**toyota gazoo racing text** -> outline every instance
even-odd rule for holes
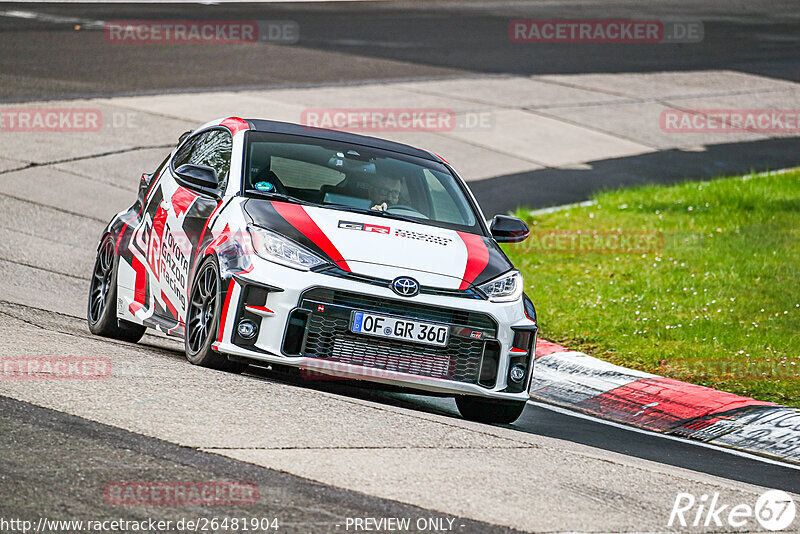
[[[303,369],[305,375],[362,380],[455,397],[463,417],[484,422],[514,422],[524,408],[532,372],[537,330],[535,307],[523,291],[523,279],[496,243],[523,241],[529,234],[524,221],[499,215],[488,225],[465,183],[443,159],[430,152],[371,137],[280,122],[226,118],[184,134],[176,148],[152,174],[142,174],[136,204],[113,218],[102,235],[90,287],[88,322],[92,333],[137,342],[148,327],[185,339],[186,359],[196,365],[238,371],[250,364]]]

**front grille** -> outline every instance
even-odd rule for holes
[[[467,327],[488,332],[492,337],[496,337],[497,326],[494,320],[487,314],[420,304],[410,300],[404,301],[322,288],[315,288],[305,292],[301,298],[301,302],[310,301],[317,303],[330,304],[347,308],[412,318],[421,321],[427,321]]]
[[[490,369],[481,370],[485,344],[496,336],[496,325],[490,317],[479,313],[406,303],[401,301],[326,289],[311,289],[301,297],[300,306],[309,311],[302,352],[307,357],[420,376],[477,384],[481,376],[485,377]],[[349,331],[351,310],[358,310],[406,317],[416,320],[451,324],[451,333],[447,347],[437,347],[353,334]],[[484,333],[480,340],[456,334],[455,325]],[[497,361],[490,358],[484,366],[494,366],[496,370]],[[491,388],[495,383],[489,384],[483,379],[480,384]]]

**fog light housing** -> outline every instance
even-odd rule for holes
[[[240,336],[245,339],[253,339],[256,335],[258,328],[254,322],[245,318],[244,320],[240,321],[237,327],[237,331]]]
[[[516,383],[520,383],[525,378],[526,370],[524,366],[517,364],[512,367],[509,373],[509,377],[512,381]]]

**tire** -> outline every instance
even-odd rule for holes
[[[235,372],[241,372],[249,366],[245,363],[230,361],[226,356],[218,353],[211,348],[218,336],[220,323],[221,312],[224,302],[224,295],[221,288],[220,270],[215,257],[211,256],[202,262],[192,282],[186,319],[185,334],[185,354],[188,361],[193,364],[214,369]]]
[[[484,423],[509,424],[517,420],[522,413],[526,405],[526,401],[514,401],[494,400],[465,396],[460,396],[455,398],[457,406],[462,416],[468,420]]]
[[[147,330],[145,326],[118,319],[116,311],[117,289],[117,268],[118,259],[115,252],[115,244],[111,235],[107,235],[101,242],[95,264],[92,272],[87,309],[87,320],[89,329],[92,334],[133,343],[138,342]]]

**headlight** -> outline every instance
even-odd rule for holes
[[[301,270],[308,270],[316,266],[326,263],[326,261],[293,241],[265,229],[253,226],[247,226],[249,231],[255,253],[259,256],[270,261]]]
[[[482,285],[477,288],[486,295],[490,301],[497,302],[509,302],[517,300],[521,297],[523,290],[523,276],[517,271],[512,271]]]

